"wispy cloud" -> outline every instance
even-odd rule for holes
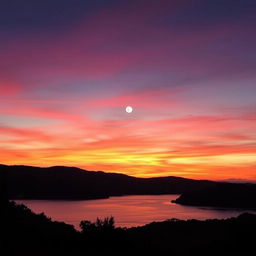
[[[214,1],[169,1],[165,0],[155,1],[138,0],[140,1],[79,1],[71,8],[68,0],[61,0],[63,10],[59,16],[54,15],[60,1],[53,2],[45,0],[41,9],[30,1],[30,8],[26,8],[27,2],[18,8],[3,4],[0,15],[5,22],[0,24],[1,32],[0,53],[1,57],[0,72],[0,162],[42,165],[63,164],[79,166],[89,169],[123,172],[139,176],[178,175],[192,177],[221,179],[234,177],[246,179],[255,178],[255,157],[256,153],[255,122],[255,73],[256,59],[254,54],[256,39],[255,32],[255,8],[250,1]],[[134,112],[129,115],[123,109],[128,105],[134,106]],[[29,18],[23,20],[23,15]]]

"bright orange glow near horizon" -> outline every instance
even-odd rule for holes
[[[86,120],[86,124],[75,121],[69,121],[69,115],[63,125],[50,125],[46,127],[21,128],[1,127],[1,134],[5,134],[5,148],[1,149],[0,162],[7,164],[22,164],[40,166],[63,165],[80,167],[89,170],[100,170],[110,172],[118,172],[139,177],[171,176],[179,176],[202,179],[227,179],[231,178],[255,180],[255,145],[248,139],[245,144],[243,138],[235,133],[247,124],[249,128],[256,125],[250,119],[236,120],[232,118],[214,117],[200,117],[177,118],[162,120],[144,120],[139,116],[127,117],[121,105],[118,109],[123,117],[122,121],[93,121]],[[221,133],[225,127],[229,127],[225,134]],[[136,112],[141,112],[139,107]],[[242,126],[236,126],[239,122]]]
[[[250,8],[233,7],[230,11],[230,5],[223,3],[220,11],[211,1],[112,1],[95,3],[83,1],[76,7],[68,8],[62,6],[64,14],[56,19],[54,12],[47,13],[49,8],[40,9],[32,3],[21,15],[19,10],[3,11],[2,16],[8,26],[2,25],[0,47],[1,60],[0,77],[0,163],[11,165],[20,164],[24,165],[45,166],[61,165],[78,167],[89,170],[97,170],[122,173],[139,177],[180,176],[189,178],[222,180],[231,179],[256,180],[256,77],[255,73],[256,59],[254,55],[256,42],[255,30],[256,20],[254,13]],[[129,113],[125,112],[128,105],[134,110]],[[22,20],[24,14],[27,18]]]

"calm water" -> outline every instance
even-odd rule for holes
[[[201,220],[211,218],[226,218],[236,216],[245,211],[237,210],[226,210],[207,207],[203,207],[181,206],[170,202],[178,197],[177,195],[138,195],[132,196],[112,197],[108,199],[81,201],[61,201],[39,200],[20,200],[15,202],[24,204],[37,213],[43,212],[53,220],[62,221],[73,225],[78,229],[81,220],[87,220],[94,221],[97,217],[102,218],[111,216],[115,216],[116,226],[127,227],[143,225],[155,221],[161,221],[172,218],[185,219],[190,219],[192,218]]]

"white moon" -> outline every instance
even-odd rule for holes
[[[127,114],[128,113],[132,113],[133,112],[133,108],[131,106],[127,106],[126,109]]]

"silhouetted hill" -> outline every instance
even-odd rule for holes
[[[185,256],[200,255],[214,256],[219,255],[256,255],[256,247],[254,246],[255,236],[253,231],[256,227],[256,215],[245,213],[236,218],[231,218],[223,220],[213,219],[203,221],[195,220],[186,220],[188,221],[173,219],[168,221],[152,223],[141,227],[128,229],[127,239],[130,243],[131,251],[132,254],[134,246],[138,248],[137,250],[142,252],[145,251],[157,255],[181,255]]]
[[[53,222],[43,214],[34,214],[27,207],[10,202],[0,202],[2,224],[0,231],[1,238],[0,243],[1,252],[8,256],[15,255],[37,255],[41,256],[50,255],[161,255],[184,256],[205,255],[209,256],[222,255],[256,255],[255,239],[256,219],[256,215],[245,213],[236,218],[232,218],[224,220],[208,220],[204,221],[192,220],[185,221],[174,219],[162,222],[155,222],[141,227],[125,229],[126,228],[115,228],[109,220],[106,225],[101,221],[94,223],[83,221],[83,228],[82,232],[75,231],[71,226],[64,223],[57,222]]]
[[[180,197],[173,201],[176,203],[184,205],[205,206],[223,207],[236,208],[256,208],[256,184],[245,183],[245,184],[220,183],[219,183],[214,184],[216,185],[206,188],[183,193]]]
[[[106,198],[110,196],[144,194],[180,194],[190,190],[212,186],[216,182],[201,180],[195,180],[176,177],[142,178],[133,177],[122,174],[88,171],[72,167],[66,167],[58,166],[46,168],[33,167],[29,166],[12,166],[0,165],[0,177],[3,189],[5,187],[4,191],[8,199],[79,199]]]
[[[64,252],[70,248],[70,242],[75,246],[75,241],[78,237],[78,233],[71,224],[69,225],[63,222],[52,221],[42,213],[38,214],[33,213],[30,209],[23,205],[19,205],[15,203],[1,200],[0,203],[1,212],[0,247],[1,255],[5,255],[9,256],[14,255],[48,255],[49,251],[57,253],[60,249]]]

